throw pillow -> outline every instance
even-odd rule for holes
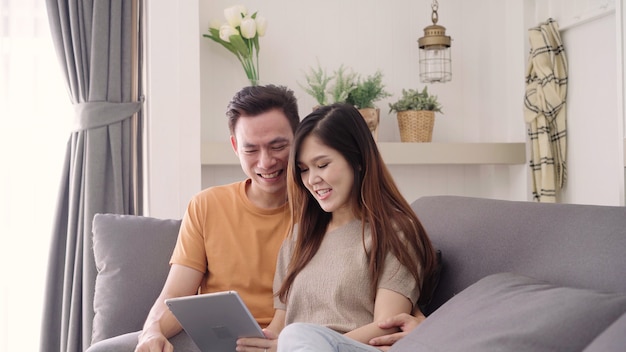
[[[443,264],[442,263],[442,251],[437,249],[435,253],[436,261],[436,266],[431,276],[428,280],[424,282],[424,287],[429,286],[430,290],[421,292],[418,302],[419,307],[422,312],[428,312],[428,307],[431,302],[440,280],[441,273]]]
[[[169,271],[169,260],[176,242],[180,225],[180,220],[169,220],[138,216],[107,214],[96,214],[93,221],[93,247],[96,266],[98,271],[95,284],[94,303],[94,317],[92,331],[92,343],[122,334],[140,330],[152,305],[153,305],[161,290]]]
[[[527,351],[531,352],[550,351],[581,351],[626,311],[626,295],[558,286],[531,278],[511,273],[501,273],[485,277],[461,292],[444,304],[408,335],[395,344],[390,351],[462,351],[466,352],[479,351]]]

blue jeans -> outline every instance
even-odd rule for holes
[[[330,329],[316,324],[300,323],[293,323],[286,326],[281,332],[278,339],[278,352],[354,352],[381,352],[378,348],[356,341]]]

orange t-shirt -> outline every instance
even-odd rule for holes
[[[227,185],[212,187],[202,191],[192,198],[183,219],[178,238],[170,263],[183,265],[205,273],[199,293],[206,293],[230,290],[236,290],[261,326],[267,326],[274,315],[272,286],[278,252],[288,230],[290,221],[289,209],[287,205],[272,209],[259,208],[249,201],[245,193],[247,180]]]

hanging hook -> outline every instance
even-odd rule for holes
[[[433,24],[436,24],[438,21],[438,2],[437,0],[433,0],[433,2],[431,6],[432,10],[431,21],[432,19]]]

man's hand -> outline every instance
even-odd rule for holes
[[[393,317],[387,319],[379,323],[378,326],[382,329],[387,329],[395,327],[399,328],[402,332],[376,337],[369,341],[369,345],[377,346],[385,351],[389,349],[391,345],[392,345],[406,335],[421,323],[426,317],[420,312],[418,312],[415,317],[406,313],[402,313]]]
[[[153,333],[147,336],[142,333],[139,337],[137,346],[134,352],[173,352],[174,349],[173,346],[163,334]]]
[[[278,335],[270,330],[266,329],[262,329],[266,339],[258,338],[241,338],[237,340],[237,344],[236,349],[237,352],[244,352],[251,351],[256,352],[260,351],[269,352],[275,352],[277,349],[277,341]]]

